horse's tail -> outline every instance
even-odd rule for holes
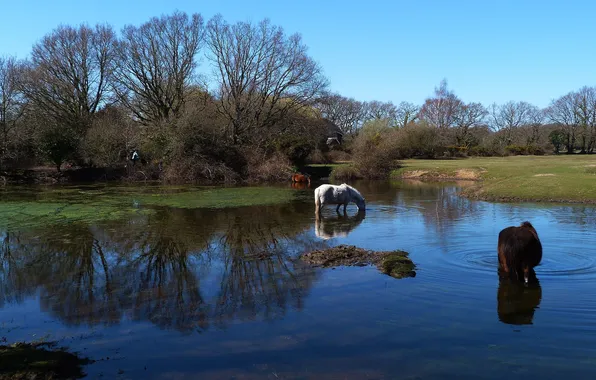
[[[320,201],[319,192],[319,188],[316,188],[314,192],[315,201],[315,205],[317,209],[320,207]]]

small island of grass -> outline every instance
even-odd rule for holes
[[[374,251],[365,249],[350,245],[339,245],[339,246],[321,250],[317,250],[303,254],[299,257],[305,262],[315,266],[327,268],[332,268],[340,266],[360,266],[375,265],[381,273],[388,275],[395,278],[416,277],[415,265],[409,257],[407,252],[399,250],[391,251]]]

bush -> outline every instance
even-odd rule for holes
[[[90,162],[94,166],[107,167],[114,166],[127,160],[129,152],[133,147],[138,148],[138,127],[120,111],[116,109],[107,109],[101,111],[96,117],[87,131],[79,148],[79,152],[84,161]],[[144,152],[141,152],[144,158]]]
[[[359,172],[351,163],[347,165],[340,165],[333,168],[330,175],[330,179],[334,181],[342,181],[358,179],[364,178]]]
[[[264,154],[256,151],[246,153],[248,160],[248,179],[250,182],[269,181],[289,181],[293,172],[291,163],[286,156],[278,152],[269,157]]]

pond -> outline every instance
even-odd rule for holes
[[[0,190],[0,339],[6,342],[49,340],[96,361],[83,368],[89,378],[156,379],[317,379],[446,378],[471,379],[588,377],[596,365],[596,207],[536,204],[500,204],[465,200],[457,195],[458,184],[448,183],[362,181],[353,184],[368,200],[364,218],[351,203],[347,216],[338,215],[333,206],[324,209],[321,223],[315,220],[313,197],[314,182],[310,189],[287,186],[232,188],[85,186],[44,189],[9,187]],[[498,282],[496,244],[500,229],[529,219],[537,229],[544,248],[543,262],[535,269],[540,284],[520,287]],[[300,253],[347,243],[371,250],[406,250],[416,265],[416,277],[397,279],[382,274],[374,267],[313,268],[297,258]]]

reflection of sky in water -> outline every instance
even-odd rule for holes
[[[329,207],[322,215],[328,220],[326,233],[336,228],[348,236],[324,240],[317,237],[309,191],[294,205],[241,210],[171,213],[161,226],[137,220],[135,233],[128,236],[122,226],[93,226],[93,233],[104,244],[110,274],[122,285],[120,319],[111,326],[99,323],[66,326],[59,313],[41,309],[37,293],[27,294],[22,302],[6,304],[0,311],[0,335],[12,339],[32,339],[50,333],[51,337],[96,359],[109,356],[110,360],[98,362],[86,368],[90,375],[114,378],[120,368],[129,379],[179,375],[224,378],[245,374],[249,378],[333,378],[426,377],[475,378],[553,378],[562,375],[584,377],[594,365],[595,302],[592,297],[596,253],[595,208],[582,206],[515,205],[468,201],[454,196],[454,188],[425,185],[416,186],[363,183],[356,186],[367,198],[366,218],[357,221],[355,205],[348,206],[348,218],[335,223],[336,211]],[[507,226],[516,224],[529,219],[538,230],[545,251],[542,265],[536,268],[542,293],[539,305],[529,304],[531,325],[518,326],[501,323],[497,315],[497,292],[501,291],[496,274],[496,248],[498,231]],[[417,277],[399,280],[378,274],[376,268],[342,268],[311,272],[290,260],[302,251],[338,244],[351,244],[375,250],[406,249],[418,266]],[[184,261],[197,283],[207,311],[209,328],[181,329],[163,322],[189,315],[188,325],[192,326],[195,310],[186,302],[175,307],[181,284],[187,286],[179,267],[147,260],[132,264],[158,242],[169,249],[175,259],[177,250],[187,247],[191,255]],[[143,288],[142,274],[147,272],[162,276],[166,309],[152,309],[158,292],[139,298],[135,291]],[[232,251],[256,255],[265,252],[284,261],[233,260]],[[97,277],[95,296],[102,300],[101,266],[95,266]],[[221,320],[221,302],[236,306]],[[515,297],[503,293],[507,308],[515,310]],[[223,289],[229,289],[229,298],[221,297]],[[66,281],[68,276],[53,281]]]

